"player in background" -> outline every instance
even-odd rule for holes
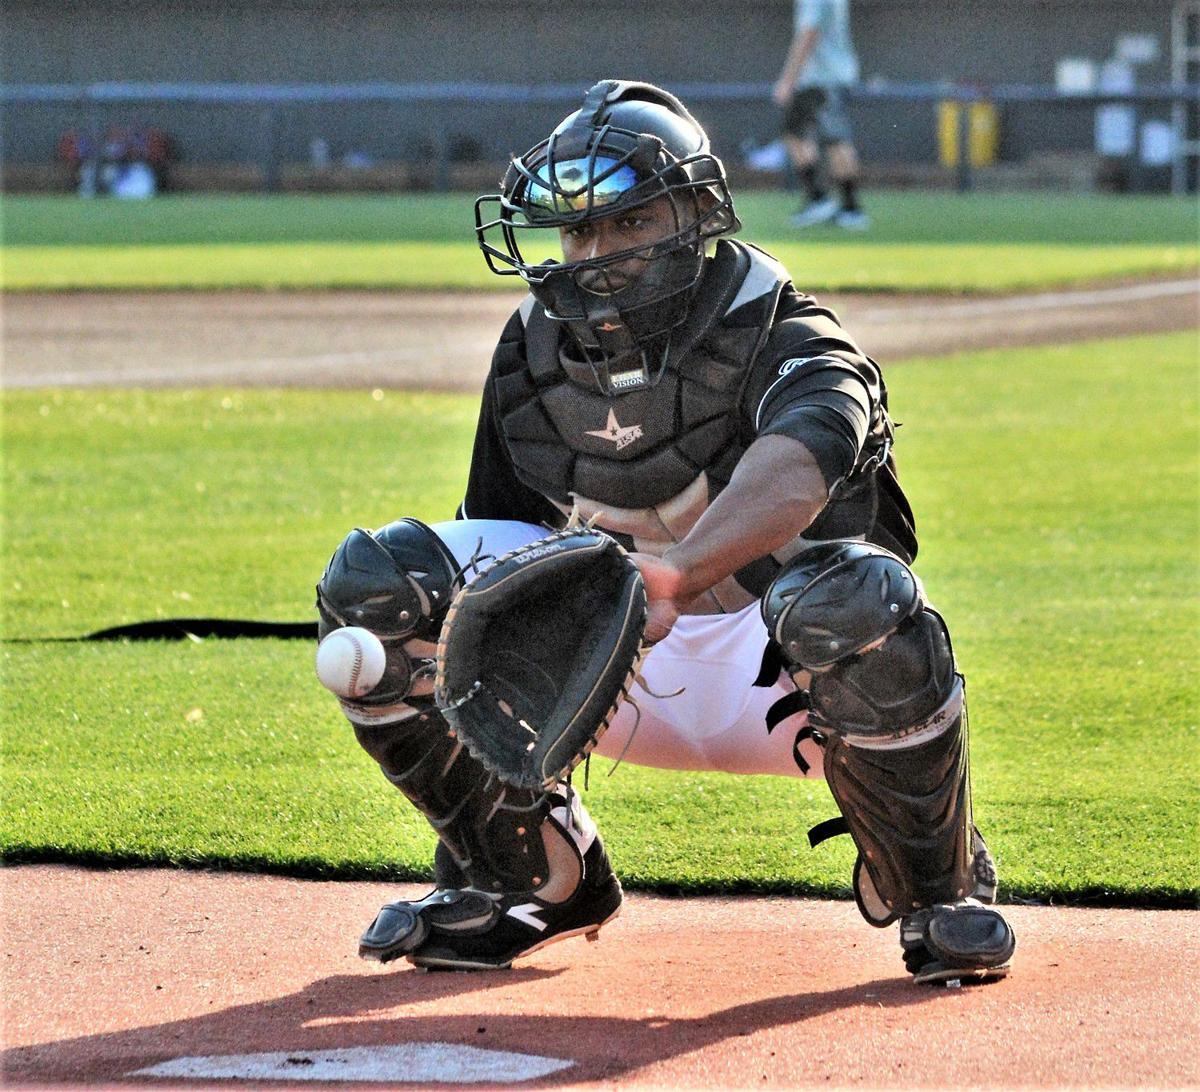
[[[845,89],[859,81],[859,64],[850,33],[849,0],[794,0],[794,36],[773,93],[774,102],[783,110],[783,140],[808,202],[790,218],[796,228],[831,223],[848,230],[866,230],[871,223],[861,208],[858,195],[859,161],[845,104]],[[821,177],[822,156],[837,193],[830,195]]]

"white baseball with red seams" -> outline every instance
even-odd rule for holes
[[[345,698],[360,698],[369,693],[381,680],[386,666],[386,655],[382,642],[372,633],[363,627],[344,627],[331,632],[319,644],[316,655],[316,673],[322,684],[334,693]]]

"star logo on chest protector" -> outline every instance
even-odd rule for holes
[[[643,435],[642,425],[622,426],[618,423],[614,409],[610,407],[606,425],[603,429],[586,431],[587,435],[594,436],[614,443],[617,450],[621,450]]]

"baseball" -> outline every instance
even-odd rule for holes
[[[383,644],[373,633],[363,627],[344,627],[329,633],[319,644],[316,655],[316,673],[322,684],[335,694],[345,698],[359,698],[370,692],[382,678],[386,664],[386,655]]]

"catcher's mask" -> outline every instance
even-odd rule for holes
[[[577,351],[590,366],[599,388],[609,395],[653,385],[663,374],[672,331],[683,321],[702,271],[706,240],[740,229],[721,161],[711,153],[707,134],[676,97],[650,84],[605,79],[588,90],[581,108],[564,119],[548,138],[511,162],[499,194],[480,196],[475,205],[477,239],[490,269],[500,275],[521,275],[550,318],[566,323]],[[527,258],[522,251],[522,235],[529,246],[528,230],[564,228],[617,214],[664,197],[669,203],[674,228],[652,243],[578,261]]]

